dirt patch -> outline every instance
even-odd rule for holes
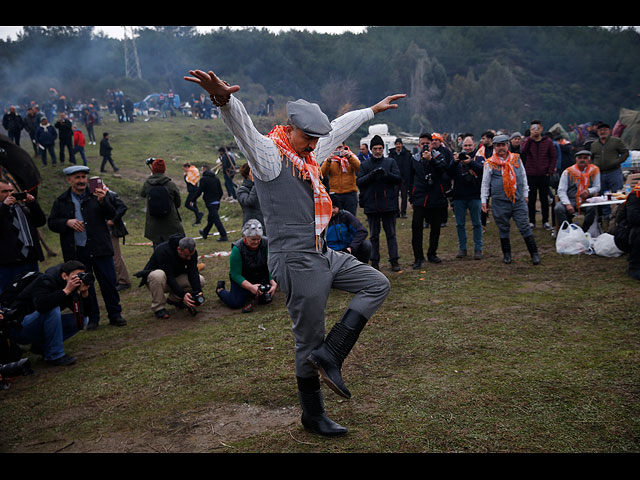
[[[112,432],[92,440],[77,441],[67,438],[58,438],[53,441],[22,445],[18,450],[22,453],[169,453],[234,452],[231,443],[261,433],[277,431],[284,432],[299,425],[299,407],[286,407],[275,409],[246,404],[239,405],[210,405],[194,411],[181,412],[173,418],[168,418],[161,425],[151,424],[145,432],[130,432],[124,431]]]

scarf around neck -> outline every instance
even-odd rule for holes
[[[569,177],[573,182],[577,184],[576,201],[576,207],[579,209],[582,203],[581,194],[589,188],[593,181],[593,180],[600,171],[598,167],[592,164],[587,165],[584,171],[581,171],[576,164],[566,169]]]
[[[505,160],[502,159],[495,153],[487,159],[487,162],[492,169],[497,170],[501,170],[503,182],[504,191],[507,197],[513,203],[515,203],[515,199],[517,186],[517,181],[515,172],[515,168],[519,168],[519,155],[514,153],[510,152]]]
[[[293,149],[286,134],[285,125],[276,125],[267,136],[273,141],[276,146],[298,172],[298,176],[305,180],[309,179],[311,182],[314,198],[316,247],[319,248],[320,242],[320,236],[330,221],[332,212],[332,202],[321,180],[321,174],[313,152],[305,159],[301,158]]]

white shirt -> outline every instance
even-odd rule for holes
[[[236,143],[247,159],[252,170],[254,177],[265,182],[275,179],[280,173],[282,164],[279,151],[271,139],[256,129],[243,104],[232,95],[228,104],[220,108],[223,121],[235,137]],[[360,125],[373,118],[374,114],[371,108],[366,108],[349,112],[331,122],[332,130],[327,136],[319,138],[315,151],[315,157],[319,164],[332,153],[335,147],[345,141]]]
[[[565,168],[560,178],[558,187],[557,194],[560,200],[563,205],[567,205],[572,204],[567,194],[568,186],[568,172]],[[592,186],[588,189],[590,196],[592,196],[600,192],[601,187],[600,172],[594,178]]]

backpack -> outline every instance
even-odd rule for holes
[[[154,217],[163,217],[167,215],[171,212],[172,202],[168,188],[163,185],[152,185],[147,195],[148,202],[147,207],[149,214]]]
[[[23,295],[21,300],[17,297],[22,293],[25,292],[29,285],[33,283],[37,279],[43,275],[41,272],[35,271],[28,271],[20,274],[4,289],[0,295],[0,306],[6,309],[18,309],[20,314],[25,315],[32,312],[28,311],[24,311],[24,308],[28,308],[30,301],[27,301],[28,297],[30,299],[29,295]]]

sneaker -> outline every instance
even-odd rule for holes
[[[543,225],[543,228],[546,230],[551,230],[554,228],[547,222],[546,221]]]
[[[169,315],[165,308],[159,310],[154,313],[157,319],[165,319],[169,318]]]
[[[530,222],[529,224],[530,228],[534,229],[535,228],[535,224]]]
[[[76,357],[71,356],[65,355],[56,359],[50,360],[46,360],[46,363],[53,366],[68,366],[73,364],[77,361]]]

